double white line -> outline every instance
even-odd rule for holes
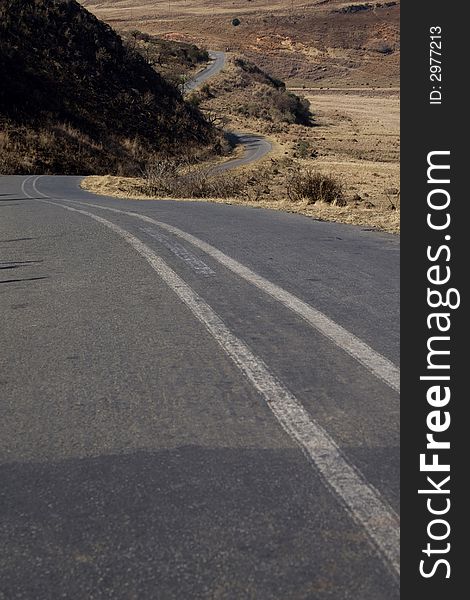
[[[84,215],[103,225],[121,237],[138,252],[206,328],[235,364],[244,374],[264,399],[283,428],[301,447],[306,455],[315,465],[329,488],[335,493],[353,519],[364,528],[370,539],[397,576],[400,572],[399,551],[399,519],[395,512],[381,497],[379,493],[348,460],[330,436],[307,412],[296,398],[271,372],[263,360],[254,354],[246,344],[232,333],[214,310],[151,249],[139,239],[124,229],[94,213],[47,200],[40,200],[67,210]],[[392,388],[399,391],[399,371],[395,366],[363,342],[321,313],[278,286],[270,282],[208,244],[177,228],[139,214],[87,203],[74,203],[123,214],[154,224],[193,244],[234,272],[278,300],[287,307],[301,316],[312,326],[347,352]],[[37,178],[31,183],[35,192],[47,199],[36,187]]]

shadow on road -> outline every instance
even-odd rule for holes
[[[300,451],[293,449],[212,449],[193,446],[168,450],[68,460],[52,463],[16,463],[0,466],[3,525],[0,558],[3,591],[7,597],[50,598],[51,589],[54,597],[97,598],[314,598],[350,597],[352,585],[355,597],[365,600],[391,599],[397,597],[385,570],[365,540],[365,535],[354,526],[323,485]]]

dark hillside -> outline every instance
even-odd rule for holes
[[[178,89],[162,78],[136,51],[124,44],[115,32],[73,0],[0,0],[0,157],[0,171],[5,172],[107,173],[116,172],[130,174],[137,172],[153,152],[177,152],[178,147],[203,147],[213,142],[213,132],[198,110],[184,102]]]
[[[141,54],[149,64],[155,68],[157,72],[163,75],[166,80],[176,85],[180,85],[185,78],[191,76],[201,65],[209,60],[209,54],[207,50],[202,49],[195,45],[179,41],[166,40],[134,29],[130,31],[120,30],[119,33],[124,43]]]

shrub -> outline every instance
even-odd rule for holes
[[[393,47],[389,44],[385,42],[380,42],[374,49],[379,53],[387,55],[393,53]]]
[[[242,23],[241,22],[238,18],[234,18],[232,21],[232,25],[234,26],[238,26]]]
[[[304,159],[311,157],[317,157],[317,152],[312,146],[311,142],[304,140],[300,140],[295,146],[295,151],[294,156]]]
[[[167,159],[160,159],[148,165],[144,173],[144,184],[141,189],[145,194],[156,196],[167,196],[177,198],[229,198],[239,194],[241,187],[240,182],[234,174],[222,172],[217,172],[200,168],[189,159],[179,161],[172,158]]]
[[[201,96],[197,93],[191,93],[186,99],[187,102],[191,105],[197,108],[200,106],[202,100]]]
[[[272,94],[272,101],[273,107],[279,111],[282,120],[286,122],[299,124],[311,127],[312,123],[310,109],[310,104],[308,100],[292,93],[281,90]]]
[[[338,180],[331,176],[322,174],[311,169],[306,169],[294,172],[287,180],[287,193],[290,200],[295,202],[304,201],[306,200],[308,204],[314,204],[320,202],[340,206],[344,206],[346,203],[343,192],[343,186]]]

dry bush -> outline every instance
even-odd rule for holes
[[[332,205],[341,206],[346,205],[342,183],[331,175],[327,175],[317,172],[312,169],[307,168],[293,173],[287,178],[287,194],[290,200],[294,202],[307,201],[307,204],[314,204],[317,202],[321,202]]]
[[[228,198],[238,195],[242,186],[240,178],[232,174],[203,169],[189,159],[162,158],[154,161],[147,166],[143,174],[144,181],[141,190],[144,194],[154,196],[165,196],[177,198]]]
[[[385,195],[388,201],[388,208],[391,210],[400,210],[400,190],[396,188],[389,188],[385,190]]]
[[[143,175],[145,192],[151,195],[166,194],[170,194],[175,188],[179,174],[179,165],[177,161],[167,158],[161,158],[163,159],[153,161],[146,166]]]

